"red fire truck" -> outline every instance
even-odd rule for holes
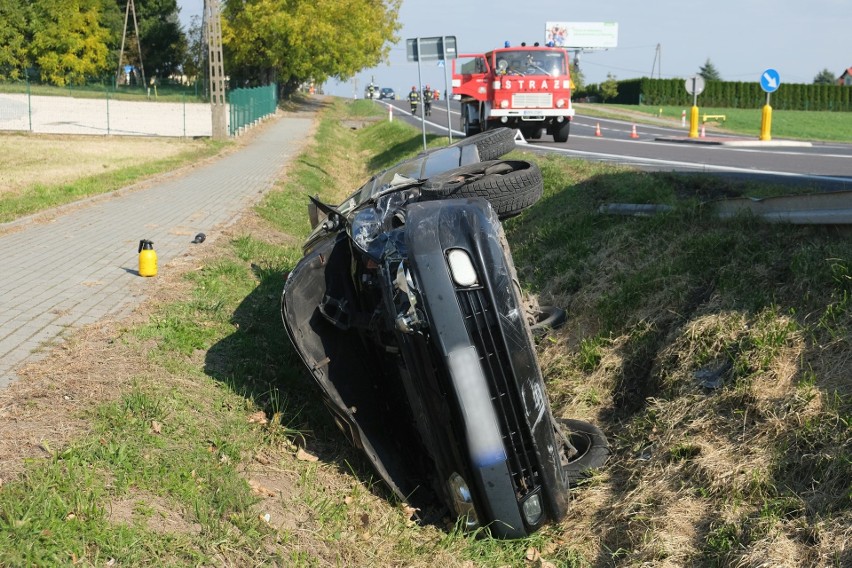
[[[571,85],[568,56],[564,48],[529,46],[523,44],[519,47],[504,47],[481,54],[461,54],[453,60],[452,77],[453,94],[461,100],[461,124],[466,136],[500,126],[518,128],[526,139],[538,139],[547,131],[557,143],[567,141],[574,110],[571,103]]]

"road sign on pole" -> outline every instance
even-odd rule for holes
[[[777,90],[780,85],[780,74],[774,69],[771,68],[767,69],[761,74],[760,81],[761,88],[767,93],[771,93]]]
[[[687,92],[692,95],[698,95],[702,93],[705,87],[705,82],[703,77],[699,75],[695,75],[685,80],[685,87]]]
[[[438,61],[438,65],[444,68],[445,80],[444,91],[447,102],[447,109],[448,131],[450,143],[452,143],[452,132],[451,128],[447,73],[446,60],[457,59],[456,36],[437,36],[425,38],[411,38],[406,40],[408,62],[418,62],[418,83],[421,94],[423,91],[421,65],[421,61]],[[425,103],[422,107],[421,123],[422,127],[424,151],[426,148],[425,117]]]
[[[688,136],[691,138],[698,138],[698,115],[697,96],[702,93],[705,87],[705,82],[703,77],[699,75],[693,75],[693,76],[685,80],[685,87],[687,92],[693,96],[693,103],[690,114],[690,128]]]
[[[762,141],[767,141],[771,140],[771,129],[772,109],[770,105],[770,99],[771,93],[777,90],[780,85],[780,75],[775,69],[769,68],[762,73],[760,79],[761,88],[766,92],[766,102],[762,110],[760,137],[758,138]]]
[[[438,37],[416,38],[411,38],[406,40],[407,46],[407,58],[409,62],[429,61],[453,59],[457,58],[456,40],[456,36],[436,36]]]

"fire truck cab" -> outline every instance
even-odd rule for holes
[[[461,101],[461,128],[468,135],[502,126],[519,129],[526,139],[540,139],[546,130],[557,142],[567,142],[574,111],[571,102],[571,83],[567,51],[560,48],[523,45],[519,47],[505,47],[482,54],[461,54],[453,60],[452,75],[453,96]]]

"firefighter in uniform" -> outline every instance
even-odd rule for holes
[[[368,98],[370,99],[374,99],[375,97],[375,87],[372,82],[371,82],[368,87]]]
[[[417,107],[420,100],[420,95],[417,90],[415,86],[412,86],[411,90],[408,96],[411,106],[411,113],[416,116],[417,111]]]
[[[425,116],[431,116],[431,106],[434,96],[434,92],[431,90],[429,85],[427,84],[424,89],[423,93],[424,111]]]

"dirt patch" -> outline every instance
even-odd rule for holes
[[[202,528],[200,524],[187,520],[181,512],[175,511],[173,507],[163,499],[155,495],[137,491],[131,496],[127,496],[109,503],[106,508],[108,512],[107,517],[109,522],[117,524],[140,524],[149,530],[159,533],[170,534],[197,535],[201,533]]]

